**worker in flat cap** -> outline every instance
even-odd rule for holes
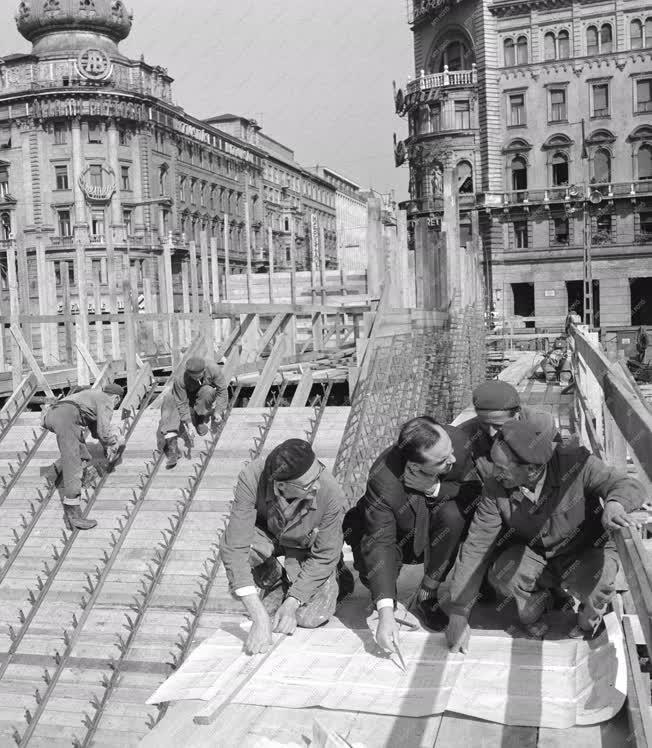
[[[42,413],[42,426],[56,435],[61,458],[55,464],[55,469],[63,478],[63,497],[64,521],[67,529],[88,530],[94,528],[97,522],[82,515],[81,506],[82,485],[89,486],[98,475],[90,467],[92,458],[87,448],[85,440],[87,429],[102,446],[109,462],[114,461],[124,443],[124,438],[118,429],[112,427],[111,422],[114,411],[124,397],[124,390],[120,385],[112,383],[105,386],[102,390],[88,389],[80,391],[54,403]]]
[[[547,384],[559,384],[566,385],[570,384],[572,377],[572,372],[570,354],[571,353],[567,336],[562,333],[553,343],[552,347],[545,355],[542,362],[542,367]]]
[[[491,380],[481,384],[473,390],[472,400],[476,416],[458,426],[467,434],[472,455],[479,477],[483,480],[492,475],[491,450],[494,442],[506,422],[513,420],[527,421],[537,416],[538,412],[521,404],[519,393],[514,386],[501,380]],[[556,432],[555,441],[561,441],[560,435]]]
[[[484,492],[451,575],[449,613],[448,642],[453,651],[466,651],[469,637],[468,617],[480,589],[480,582],[487,568],[489,582],[503,598],[514,600],[521,624],[530,634],[540,637],[547,629],[541,617],[552,605],[554,588],[561,588],[579,600],[576,625],[570,636],[591,638],[596,633],[613,594],[619,558],[610,532],[638,525],[630,513],[640,508],[646,498],[643,486],[625,472],[607,465],[581,446],[554,443],[554,427],[550,417],[547,422],[510,421],[503,426],[501,437],[492,447],[492,457],[497,470],[493,478],[485,482]]]
[[[352,546],[355,567],[363,584],[370,589],[372,600],[378,612],[377,644],[386,651],[393,652],[399,632],[394,613],[397,596],[397,581],[403,564],[423,564],[424,571],[416,599],[416,610],[427,629],[442,631],[449,620],[438,603],[438,589],[454,561],[460,541],[471,521],[475,503],[482,490],[476,476],[465,434],[455,427],[441,424],[431,417],[422,416],[410,420],[403,425],[394,444],[381,453],[371,468],[365,494],[346,515],[344,525],[345,540]]]
[[[161,407],[161,417],[158,429],[158,443],[167,458],[166,468],[170,469],[175,467],[179,459],[178,438],[181,435],[191,439],[191,425],[199,436],[204,436],[208,433],[210,420],[216,425],[221,420],[228,401],[228,387],[221,366],[201,357],[196,356],[188,359],[185,370],[174,378],[171,390],[164,395]]]
[[[290,439],[275,447],[266,458],[256,459],[244,467],[239,476],[229,520],[222,540],[220,552],[232,594],[241,600],[253,622],[246,644],[246,651],[251,654],[268,651],[273,631],[291,635],[297,627],[314,628],[326,623],[334,613],[341,590],[352,582],[352,576],[342,562],[342,525],[344,498],[339,484],[316,456],[310,444],[302,439]],[[284,568],[278,561],[279,556],[285,556]]]

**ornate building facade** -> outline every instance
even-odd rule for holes
[[[110,247],[118,252],[128,249],[132,258],[146,259],[160,250],[162,242],[172,237],[181,254],[188,240],[198,240],[202,231],[217,239],[219,252],[229,243],[231,266],[245,268],[248,244],[254,261],[267,255],[267,226],[273,226],[280,256],[287,257],[280,244],[289,242],[290,227],[273,221],[278,202],[269,180],[277,154],[268,149],[254,122],[248,122],[253,138],[227,116],[200,121],[173,103],[172,80],[165,68],[123,56],[118,45],[130,32],[133,17],[121,0],[22,0],[16,18],[19,32],[32,44],[31,52],[0,57],[0,239],[14,240],[27,256],[39,242],[50,260],[72,258],[75,242],[83,242],[89,258],[101,261]],[[297,243],[307,242],[308,208],[319,214],[335,253],[335,191],[325,181],[294,163],[293,179],[300,207],[295,214]],[[299,268],[304,254],[297,254]]]
[[[426,258],[438,255],[444,221],[448,257],[473,243],[484,258],[487,303],[500,317],[563,316],[569,308],[583,313],[585,266],[591,266],[596,326],[652,324],[652,8],[648,2],[588,0],[447,0],[413,0],[411,22],[414,35],[415,77],[395,91],[396,112],[408,118],[409,137],[395,144],[396,164],[410,163],[410,200],[406,202],[413,246]],[[455,205],[454,224],[444,216],[446,191],[451,192]],[[434,273],[446,273],[446,265],[436,259],[430,263]],[[587,250],[592,262],[583,262]]]

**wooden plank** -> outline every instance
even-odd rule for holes
[[[208,239],[206,231],[202,231],[200,235],[200,248],[202,289],[202,311],[210,313],[211,307],[211,295],[209,269],[209,260]]]
[[[269,299],[270,303],[274,303],[274,265],[275,261],[274,254],[274,250],[273,231],[271,226],[267,229],[268,249],[268,253],[269,269],[268,273],[269,295]]]
[[[24,400],[27,393],[30,393],[35,387],[38,381],[34,372],[30,371],[23,379],[19,385],[5,402],[0,411],[0,421],[13,417],[19,408],[20,410],[25,404]]]
[[[623,571],[625,575],[647,645],[649,651],[652,652],[652,561],[649,553],[645,548],[639,533],[628,528],[623,529],[612,533],[618,550]]]
[[[305,407],[307,401],[313,384],[313,374],[310,367],[307,367],[302,370],[301,378],[298,384],[291,402],[291,407]]]
[[[125,358],[127,366],[127,385],[128,389],[132,388],[135,382],[137,374],[136,353],[136,340],[134,324],[135,325],[133,309],[134,299],[130,276],[130,261],[126,254],[123,258],[123,293],[125,320]]]
[[[229,233],[230,229],[229,222],[229,213],[224,213],[224,224],[223,228],[224,236],[224,247],[225,269],[225,291],[224,296],[226,301],[231,298],[230,287],[230,250]]]
[[[198,314],[200,311],[200,303],[198,281],[197,254],[197,250],[195,241],[191,241],[189,244],[189,260],[190,282],[192,305],[192,309],[193,313]]]
[[[95,315],[96,352],[97,360],[101,362],[105,360],[104,347],[104,327],[101,315],[101,268],[95,267],[93,275],[93,292],[94,304],[96,316]]]
[[[92,379],[95,380],[100,376],[100,369],[83,342],[81,334],[79,334],[79,328],[76,326],[77,332],[76,347],[79,355],[84,361]],[[82,383],[85,384],[90,384],[90,381]]]
[[[650,691],[642,676],[635,640],[634,633],[631,623],[625,616],[622,620],[626,655],[628,661],[627,674],[628,685],[627,710],[630,723],[631,733],[627,741],[637,748],[649,748],[652,744],[652,716],[650,706]]]
[[[255,314],[247,314],[245,318],[229,336],[216,352],[215,357],[218,362],[224,357],[228,357],[244,335],[256,319],[257,315]]]
[[[80,339],[84,347],[88,349],[89,334],[88,329],[88,305],[87,282],[87,270],[84,246],[79,238],[75,237],[75,280],[77,288],[78,296],[79,313],[75,321],[75,337]],[[90,372],[83,358],[77,355],[78,381],[81,384],[90,384]]]
[[[293,315],[289,314],[276,314],[273,319],[260,339],[257,344],[254,359],[261,355],[272,339],[277,334],[281,328],[284,329],[291,320]]]
[[[102,368],[91,389],[101,389],[106,384],[113,382],[114,378],[114,368],[117,362],[111,361],[107,361]]]
[[[290,292],[291,302],[294,306],[297,302],[296,283],[296,252],[295,229],[293,218],[291,215],[290,222]]]
[[[39,315],[44,315],[49,312],[47,287],[48,283],[44,244],[42,235],[36,236],[36,263]],[[47,324],[41,323],[40,328],[41,354],[44,367],[46,368],[55,364],[52,354],[52,348],[51,344],[53,335]]]
[[[154,379],[152,370],[149,363],[145,363],[139,370],[123,401],[122,406],[123,412],[137,409],[142,398],[151,385]]]
[[[252,289],[251,285],[252,271],[252,258],[251,235],[251,222],[249,198],[249,174],[248,167],[241,171],[244,179],[244,212],[245,234],[246,270],[246,280],[247,298],[250,303],[252,299]]]
[[[48,383],[33,354],[23,336],[20,327],[12,324],[10,327],[11,334],[19,347],[23,357],[35,375],[40,386],[48,397],[54,397],[54,394]]]
[[[29,277],[27,261],[27,248],[23,245],[17,253],[18,277],[18,287],[21,311],[25,316],[31,317],[31,311]],[[30,318],[23,326],[23,334],[27,342],[30,349],[33,349],[32,329]]]
[[[187,315],[191,310],[191,305],[189,279],[189,264],[187,260],[183,260],[181,267],[182,291],[182,298],[183,310]],[[184,333],[180,335],[181,339],[182,345],[187,345],[191,337],[192,330],[188,322],[184,321],[181,327]]]
[[[12,239],[7,247],[7,273],[10,307],[10,323],[11,327],[19,327],[20,311],[20,303],[18,289],[16,267],[16,255],[15,244]],[[12,336],[11,359],[11,366],[14,389],[18,386],[22,378],[23,364],[22,353],[15,336]]]
[[[264,407],[268,392],[273,383],[277,370],[287,346],[288,340],[288,336],[285,330],[291,318],[286,318],[287,322],[284,324],[282,332],[277,339],[270,355],[266,362],[258,382],[255,388],[249,403],[249,407]]]

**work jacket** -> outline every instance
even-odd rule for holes
[[[396,549],[413,542],[419,502],[425,501],[425,495],[405,487],[403,480],[406,461],[397,445],[393,445],[379,456],[371,468],[365,494],[358,503],[358,509],[362,511],[364,528],[360,548],[367,568],[374,571],[369,577],[372,600],[396,597]],[[456,461],[448,474],[442,476],[436,501],[455,500],[470,511],[481,491],[481,487],[476,475],[464,432],[454,426],[443,426],[452,441]]]
[[[478,505],[466,539],[460,549],[457,561],[451,574],[450,591],[452,612],[468,615],[480,588],[480,583],[494,552],[515,544],[528,545],[538,554],[548,559],[563,555],[578,559],[584,550],[607,543],[609,536],[602,526],[602,506],[600,499],[620,502],[629,513],[639,508],[647,498],[642,485],[623,471],[610,467],[581,447],[559,445],[546,467],[546,474],[538,501],[535,505],[518,490],[507,490],[492,478],[485,482],[483,496]]]
[[[114,412],[113,397],[100,390],[87,389],[71,395],[53,404],[50,409],[68,406],[74,407],[79,413],[81,425],[90,430],[92,436],[104,446],[113,445],[117,439],[117,432],[112,429],[111,422]]]
[[[172,391],[181,422],[191,423],[190,408],[194,401],[198,392],[202,386],[208,385],[217,391],[214,407],[215,412],[220,413],[225,410],[228,400],[228,387],[221,366],[211,361],[207,361],[202,379],[198,380],[192,377],[185,371],[175,377],[173,382]]]
[[[249,555],[257,527],[272,537],[280,549],[293,549],[307,552],[299,573],[288,594],[306,604],[335,571],[342,552],[343,541],[342,526],[344,499],[340,486],[327,469],[321,473],[317,495],[302,501],[287,524],[278,510],[278,500],[274,491],[274,482],[266,469],[264,459],[256,459],[242,470],[236,486],[234,500],[228,524],[221,545],[221,555],[229,582],[234,589],[252,586],[254,582],[249,560]]]

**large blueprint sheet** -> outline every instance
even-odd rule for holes
[[[614,716],[621,708],[626,694],[626,675],[622,633],[614,615],[607,616],[607,631],[592,643],[580,640],[540,641],[510,638],[504,635],[473,635],[467,656],[449,653],[443,635],[419,631],[403,632],[400,645],[408,670],[404,674],[391,659],[379,658],[371,631],[342,628],[302,630],[280,642],[269,658],[243,656],[241,637],[221,630],[197,648],[182,668],[159,688],[148,703],[189,699],[209,700],[223,694],[227,699],[243,667],[255,672],[234,699],[239,703],[292,708],[313,707],[415,717],[437,714],[448,711],[511,725],[560,728],[598,723]]]

